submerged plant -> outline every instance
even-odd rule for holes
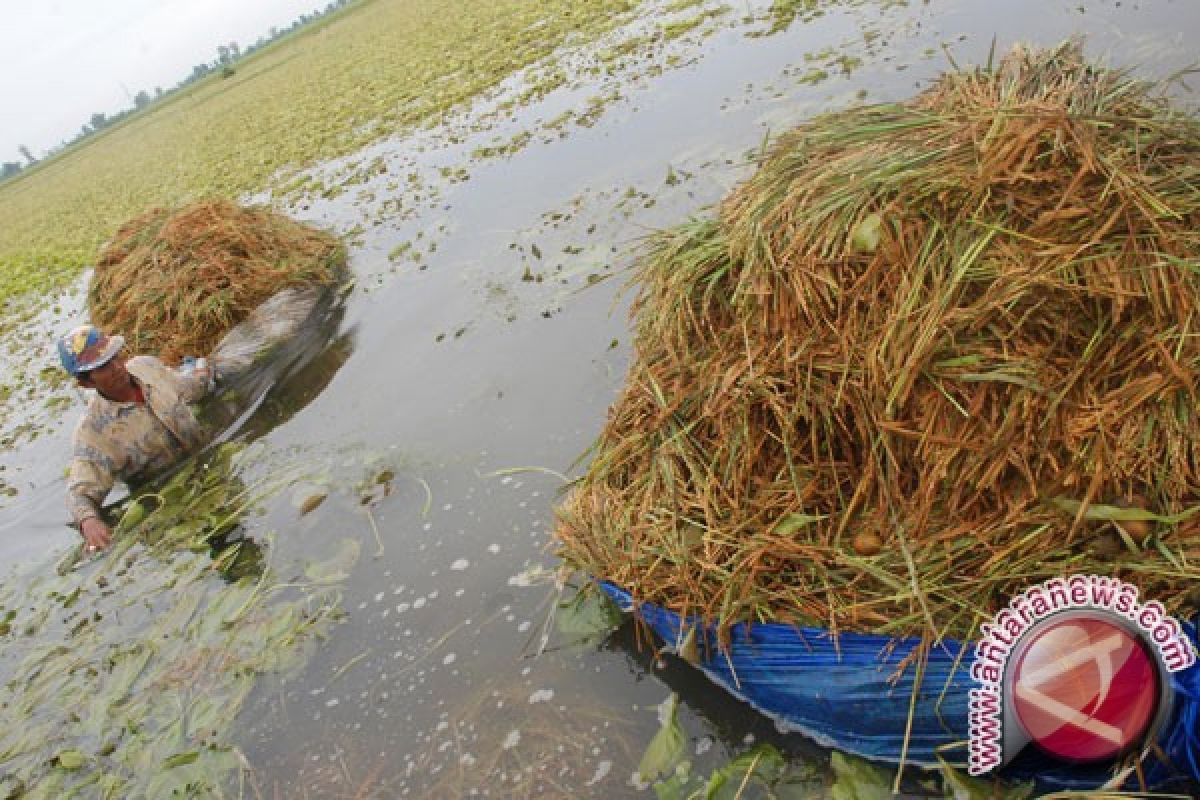
[[[302,666],[310,646],[340,615],[340,585],[350,568],[344,548],[334,556],[335,565],[312,565],[295,580],[270,563],[270,541],[254,542],[247,528],[254,509],[302,474],[297,468],[283,468],[257,481],[247,482],[245,456],[237,445],[223,445],[204,459],[191,460],[175,476],[137,495],[124,509],[113,546],[99,557],[57,576],[36,577],[24,585],[5,585],[0,606],[13,609],[3,636],[11,640],[0,654],[0,714],[0,797],[13,798],[120,797],[218,797],[249,764],[231,739],[231,726],[261,675],[288,673]]]
[[[460,798],[491,792],[510,798],[572,798],[580,796],[580,786],[608,786],[615,777],[612,764],[634,759],[629,721],[580,697],[567,702],[534,702],[527,687],[517,682],[509,685],[493,681],[455,703],[444,730],[417,759],[411,771],[423,783],[404,784],[418,796],[429,798]]]

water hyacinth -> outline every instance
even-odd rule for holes
[[[271,542],[252,538],[255,510],[305,473],[286,466],[253,483],[244,478],[248,460],[239,445],[227,444],[187,464],[172,477],[134,496],[116,526],[114,546],[87,564],[63,563],[61,573],[5,586],[0,607],[17,610],[6,615],[5,646],[0,653],[0,707],[6,723],[0,730],[0,796],[15,798],[221,796],[251,766],[231,740],[231,726],[261,676],[290,674],[304,664],[312,643],[340,617],[340,589],[358,553],[357,542],[338,548],[329,563],[310,564],[298,578],[270,563]]]
[[[1077,43],[1046,51],[1016,51],[995,67],[951,72],[909,103],[856,108],[816,118],[778,139],[755,175],[723,201],[717,214],[655,236],[640,262],[636,352],[624,392],[611,411],[588,471],[558,512],[559,551],[571,567],[622,585],[637,598],[720,622],[775,620],[882,633],[966,636],[1015,591],[1051,576],[1092,571],[1122,577],[1175,612],[1196,608],[1200,525],[1200,423],[1196,408],[1200,311],[1200,125],[1127,74],[1086,63]]]

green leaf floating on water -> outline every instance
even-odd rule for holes
[[[638,777],[644,783],[649,783],[671,773],[684,755],[686,747],[686,736],[678,720],[678,696],[673,693],[666,701],[660,711],[662,718],[662,725],[650,742],[639,764]]]
[[[588,638],[605,634],[619,626],[622,620],[621,612],[604,594],[594,590],[580,590],[570,601],[560,604],[556,614],[556,623],[559,631],[566,636],[576,638]]]
[[[230,741],[232,727],[261,675],[292,673],[311,653],[305,643],[324,634],[339,617],[340,597],[336,582],[350,574],[360,553],[356,540],[328,542],[327,560],[308,568],[315,580],[289,581],[265,565],[235,579],[214,573],[212,558],[190,553],[194,545],[205,551],[212,532],[244,525],[245,535],[234,548],[271,545],[270,533],[255,539],[262,526],[257,506],[302,480],[313,482],[311,463],[274,465],[252,484],[231,466],[233,451],[226,448],[203,465],[188,464],[161,489],[137,498],[147,515],[94,561],[87,572],[34,575],[0,583],[0,625],[19,625],[30,636],[20,649],[6,649],[0,704],[14,723],[0,729],[0,795],[54,798],[217,797],[244,765]],[[100,591],[109,581],[120,584],[119,592]],[[87,750],[65,747],[75,741],[89,742]],[[78,739],[63,741],[63,730]]]
[[[782,777],[787,765],[781,753],[774,747],[768,744],[762,744],[740,755],[724,767],[713,772],[705,789],[704,800],[732,800],[742,794],[744,788],[756,784],[772,785]]]
[[[71,593],[62,598],[62,607],[65,609],[69,609],[75,605],[79,598],[82,592],[82,587],[76,587]]]
[[[891,790],[893,779],[889,772],[870,763],[866,760],[834,751],[830,762],[836,778],[830,794],[831,800],[891,800],[893,794]]]
[[[853,250],[863,253],[874,253],[880,243],[882,232],[882,217],[877,213],[872,213],[856,225],[851,234],[851,245]]]
[[[688,791],[688,785],[691,780],[691,766],[689,761],[682,761],[667,780],[657,782],[653,785],[657,800],[691,800],[694,794]]]
[[[196,761],[199,756],[199,752],[194,750],[173,755],[163,761],[163,767],[169,769],[190,764]]]

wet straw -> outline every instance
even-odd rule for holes
[[[897,635],[964,636],[1019,589],[1055,575],[1094,572],[1128,579],[1174,612],[1196,606],[1200,534],[1200,434],[1196,379],[1200,369],[1200,124],[1121,71],[1087,64],[1077,42],[1044,51],[1016,50],[993,68],[951,72],[910,102],[857,108],[816,118],[777,139],[752,177],[722,202],[715,214],[654,235],[638,264],[634,361],[583,477],[557,512],[556,541],[568,567],[614,582],[643,600],[722,624],[770,620]]]
[[[223,199],[207,199],[176,210],[153,208],[123,225],[99,254],[87,299],[93,323],[125,336],[131,352],[154,354],[173,364],[186,355],[207,355],[219,339],[266,299],[286,287],[332,284],[345,268],[346,251],[334,235],[301,224],[266,208],[243,207]]]

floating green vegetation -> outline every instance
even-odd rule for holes
[[[820,63],[830,68],[838,68],[843,75],[849,75],[863,65],[863,60],[856,56],[838,50],[831,47],[826,47],[819,51],[805,54],[804,61],[810,63]]]
[[[525,147],[532,140],[532,133],[528,131],[521,131],[506,141],[496,145],[484,146],[477,148],[471,154],[473,158],[493,158],[512,155]]]
[[[745,797],[764,797],[773,800],[797,800],[814,797],[827,797],[833,800],[883,800],[897,796],[900,786],[895,771],[840,752],[832,752],[830,769],[822,770],[814,763],[790,759],[769,743],[760,744],[741,753],[706,776],[695,772],[689,758],[688,737],[678,717],[678,697],[672,693],[659,708],[660,727],[646,747],[636,773],[638,781],[652,786],[658,800],[734,800]],[[944,765],[939,772],[914,773],[908,781],[921,790],[919,796],[955,798],[959,800],[1026,800],[1034,793],[1031,785],[1004,786],[996,781],[970,778]]]
[[[311,645],[341,616],[339,587],[358,557],[358,541],[344,541],[328,561],[295,567],[295,576],[270,561],[270,537],[257,542],[246,529],[252,511],[300,476],[299,469],[281,469],[254,483],[243,477],[250,460],[238,445],[226,444],[129,503],[117,524],[115,545],[89,563],[63,562],[61,575],[38,576],[0,590],[0,636],[7,640],[0,654],[0,707],[5,723],[0,729],[0,796],[7,798],[219,797],[250,765],[231,739],[231,726],[261,675],[290,673],[303,665]]]
[[[688,18],[664,24],[662,30],[664,39],[669,40],[678,38],[695,29],[707,21],[721,16],[729,12],[727,7],[707,10]]]
[[[0,187],[0,301],[65,284],[74,277],[121,222],[149,206],[175,206],[190,197],[209,194],[232,196],[278,187],[294,193],[303,187],[297,173],[318,162],[353,152],[382,137],[440,121],[448,111],[494,87],[511,74],[549,55],[568,38],[587,41],[613,28],[636,4],[635,0],[548,0],[539,3],[505,0],[481,4],[462,0],[409,0],[401,4],[366,0],[315,30],[300,34],[243,62],[233,77],[205,81],[145,114],[135,116]]]
[[[768,26],[765,30],[759,30],[746,34],[751,37],[760,37],[769,36],[786,31],[796,22],[809,23],[822,17],[831,10],[848,9],[864,6],[870,6],[881,12],[896,8],[902,8],[908,6],[908,0],[775,0],[762,17]],[[866,37],[877,38],[882,34],[874,31],[863,32]]]
[[[820,795],[822,779],[814,765],[804,763],[790,764],[774,746],[763,744],[741,754],[722,767],[716,769],[706,778],[693,772],[692,762],[688,758],[688,737],[678,717],[678,696],[672,693],[659,708],[660,727],[647,745],[635,774],[638,781],[653,787],[658,800],[731,800],[742,797],[805,798]]]
[[[586,584],[583,589],[575,591],[569,599],[562,600],[555,606],[554,613],[555,627],[567,643],[580,643],[606,637],[620,626],[624,619],[619,609],[593,584]]]
[[[389,261],[396,261],[407,255],[412,249],[412,242],[407,239],[396,246],[389,252],[388,257]]]
[[[540,100],[557,89],[567,84],[569,75],[560,67],[556,66],[546,71],[518,96],[512,104],[506,103],[501,107],[510,107],[514,105],[525,105]]]
[[[633,54],[650,45],[653,40],[649,35],[635,36],[618,43],[601,51],[598,55],[599,60],[603,63],[607,64]]]
[[[820,0],[774,0],[768,12],[768,19],[771,26],[762,35],[769,35],[785,31],[798,19],[803,22],[808,22],[824,15],[825,11],[821,7]]]
[[[662,10],[666,13],[674,13],[681,12],[699,5],[703,4],[706,0],[675,0],[669,4]]]

